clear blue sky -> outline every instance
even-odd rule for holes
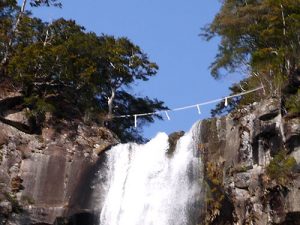
[[[149,81],[135,86],[133,90],[139,95],[158,99],[164,101],[169,108],[174,108],[197,103],[225,96],[229,93],[228,86],[239,78],[231,76],[221,80],[214,80],[210,75],[208,67],[213,60],[217,50],[218,38],[208,43],[199,37],[202,27],[211,21],[220,8],[220,4],[218,0],[203,1],[199,0],[191,0],[187,1],[181,0],[87,0],[83,1],[63,0],[63,9],[41,8],[34,11],[36,15],[48,21],[61,17],[75,20],[79,24],[84,26],[89,31],[93,31],[99,34],[103,33],[118,36],[125,36],[138,45],[149,55],[150,59],[158,64],[160,69],[156,77]],[[169,133],[180,130],[187,131],[196,121],[210,116],[210,110],[214,104],[201,108],[202,114],[199,116],[196,109],[170,113],[171,120],[158,121],[148,127],[144,127],[144,133],[147,138],[153,137],[157,132],[162,131]]]

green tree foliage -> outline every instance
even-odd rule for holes
[[[58,0],[31,0],[30,3],[30,4],[32,7],[47,6],[51,6],[62,7],[62,5],[60,1]]]
[[[0,29],[1,37],[3,37],[1,44],[1,70],[0,77],[2,80],[6,73],[6,68],[13,53],[15,46],[22,38],[27,38],[21,34],[27,33],[26,30],[27,27],[23,24],[28,22],[28,16],[31,12],[26,11],[26,7],[29,2],[32,7],[45,6],[49,6],[51,5],[59,7],[62,5],[58,0],[23,0],[20,7],[15,0],[5,0],[0,2],[0,8],[1,12],[0,15],[2,20],[0,23]]]
[[[287,99],[286,103],[286,107],[289,112],[291,112],[292,115],[299,116],[300,114],[300,89],[298,89],[297,93],[293,95],[292,95]]]
[[[18,14],[19,6],[18,8],[17,4],[15,0],[10,0],[8,1],[1,1],[0,4],[0,43],[1,41],[0,47],[0,51],[1,69],[0,78],[2,78],[4,74],[4,67],[3,69],[4,60],[8,51],[9,47],[12,37],[14,21]]]
[[[266,93],[279,96],[282,88],[286,83],[287,80],[299,75],[300,31],[300,0],[224,0],[221,9],[211,24],[204,28],[202,35],[208,40],[216,36],[220,36],[221,40],[219,45],[219,49],[214,61],[211,65],[211,73],[216,78],[220,78],[226,71],[230,73],[240,72],[247,76],[243,82],[247,82],[249,87],[253,87],[258,84],[264,84]],[[252,98],[256,99],[255,93]]]
[[[275,155],[268,166],[267,165],[266,171],[269,177],[273,180],[277,182],[277,184],[284,186],[288,185],[288,182],[293,179],[292,178],[293,174],[293,170],[297,164],[297,163],[294,157],[290,156],[287,155],[284,151],[280,151],[277,155]]]
[[[215,163],[211,162],[207,162],[206,166],[205,167],[205,180],[207,185],[206,188],[206,200],[205,198],[208,215],[206,215],[205,220],[203,224],[211,224],[211,220],[213,219],[213,220],[217,218],[220,214],[222,209],[222,205],[224,204],[225,196],[223,180],[223,172],[220,166]]]
[[[82,119],[102,123],[108,123],[109,127],[119,135],[123,141],[144,141],[140,133],[141,129],[134,129],[134,120],[115,118],[119,115],[148,112],[166,109],[162,102],[156,99],[138,97],[133,93],[132,85],[138,81],[146,81],[157,73],[158,66],[149,60],[148,56],[140,48],[125,37],[116,38],[108,35],[98,35],[92,32],[86,32],[84,28],[71,20],[59,19],[54,21],[50,24],[31,16],[29,12],[23,11],[14,0],[8,5],[1,8],[1,15],[6,18],[8,22],[1,21],[1,45],[4,49],[8,47],[10,50],[1,56],[0,61],[5,62],[1,65],[2,77],[12,83],[19,88],[24,97],[23,107],[27,107],[29,117],[38,126],[42,126],[46,113],[49,112],[57,118],[69,119]],[[60,6],[59,2],[54,0],[50,1],[30,1],[32,6],[51,5]],[[158,116],[139,117],[139,124],[144,125],[154,121],[155,117],[162,118]],[[22,11],[22,18],[18,23],[17,33],[14,31],[16,22]]]

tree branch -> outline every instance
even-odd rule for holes
[[[35,134],[38,132],[34,132],[34,130],[29,126],[25,124],[18,122],[6,119],[2,117],[0,117],[0,122],[4,123],[5,124],[13,127],[25,133],[30,134]]]

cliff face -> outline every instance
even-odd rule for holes
[[[222,118],[203,121],[201,127],[201,143],[199,149],[203,154],[205,173],[206,205],[203,218],[205,224],[254,224],[258,225],[273,224],[300,224],[300,175],[299,171],[300,165],[300,118],[294,118],[282,117],[280,110],[279,103],[275,98],[267,101],[254,104],[244,109]]]
[[[202,224],[235,224],[239,225],[246,224],[264,225],[269,224],[300,224],[300,118],[295,117],[291,118],[282,116],[279,102],[275,99],[270,99],[264,102],[254,104],[246,108],[219,119],[211,119],[202,121],[199,149],[202,153],[205,177],[204,192],[205,199],[202,214]],[[71,219],[69,224],[93,224],[101,207],[101,178],[97,174],[105,159],[98,154],[119,142],[118,139],[107,129],[91,125],[87,126],[82,122],[73,122],[61,121],[60,125],[44,127],[40,135],[27,134],[10,125],[14,125],[27,124],[23,112],[16,112],[10,111],[6,114],[2,113],[0,107],[0,115],[3,119],[0,123],[0,224],[20,225],[35,224],[65,224],[66,218]],[[184,134],[177,133],[170,136],[170,146],[169,153],[171,154],[178,139]],[[10,100],[17,101],[18,97],[10,94]],[[12,121],[8,126],[6,121]]]
[[[76,214],[80,214],[89,213],[97,210],[96,204],[101,200],[96,198],[91,201],[93,185],[99,164],[101,160],[98,155],[101,151],[105,150],[110,146],[118,142],[117,138],[106,129],[93,126],[87,126],[81,123],[70,123],[66,122],[59,127],[45,127],[42,131],[42,135],[32,135],[26,134],[10,126],[0,122],[0,220],[0,224],[54,224],[58,217],[67,217]],[[20,115],[11,114],[9,120],[20,120]]]

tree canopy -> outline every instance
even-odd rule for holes
[[[142,51],[140,47],[131,42],[128,38],[124,37],[117,38],[109,35],[98,35],[92,32],[86,32],[84,27],[77,24],[74,20],[57,19],[50,24],[32,16],[29,11],[24,10],[24,5],[18,6],[15,0],[0,2],[0,49],[1,71],[0,78],[2,82],[7,80],[17,86],[24,99],[22,108],[27,108],[27,114],[35,124],[35,127],[42,127],[45,116],[49,111],[55,117],[69,120],[80,119],[97,122],[102,124],[108,123],[109,128],[119,135],[123,141],[143,141],[141,134],[141,129],[133,129],[134,121],[115,119],[117,115],[148,112],[167,108],[162,101],[145,97],[139,97],[135,95],[131,87],[137,80],[146,81],[157,73],[158,67],[155,63],[150,61],[146,53]],[[31,6],[37,7],[42,5],[51,6],[62,6],[57,0],[45,0],[43,1],[29,1]],[[160,118],[159,116],[146,116],[139,119],[141,125],[153,122],[155,117]],[[24,0],[23,4],[28,2]]]
[[[219,78],[225,74],[235,72],[242,73],[246,78],[242,81],[242,85],[249,88],[263,84],[267,94],[280,96],[283,88],[289,80],[292,80],[299,76],[300,66],[300,0],[223,0],[221,10],[215,17],[211,24],[205,27],[201,35],[208,40],[217,36],[221,37],[219,49],[214,61],[211,65],[211,73],[215,78]],[[242,91],[238,84],[231,88],[235,91]],[[259,97],[252,94],[253,100]],[[219,109],[225,108],[219,105]]]

